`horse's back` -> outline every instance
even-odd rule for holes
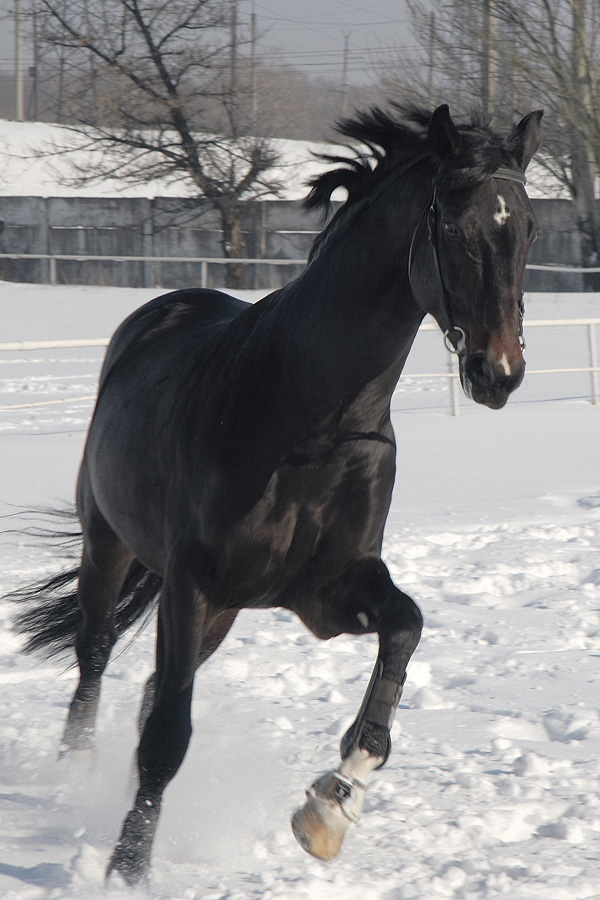
[[[225,327],[252,304],[217,290],[203,289],[183,289],[158,296],[137,309],[124,320],[114,333],[106,354],[100,379],[101,386],[124,355],[130,352],[140,353],[170,342],[186,342],[191,338],[198,343]]]

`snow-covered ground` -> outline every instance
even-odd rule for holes
[[[326,865],[305,855],[290,833],[289,816],[314,777],[337,763],[339,738],[358,708],[376,655],[376,640],[345,637],[319,644],[290,614],[280,611],[242,613],[223,646],[197,676],[194,706],[195,731],[186,762],[168,790],[155,848],[152,883],[137,896],[195,900],[447,900],[591,900],[600,898],[600,717],[597,705],[600,662],[600,407],[588,403],[589,375],[529,376],[505,409],[495,413],[461,400],[461,417],[450,417],[445,381],[413,378],[413,374],[443,372],[446,364],[439,334],[422,334],[393,401],[398,447],[398,475],[384,553],[397,582],[421,604],[427,626],[413,661],[393,733],[394,750],[387,766],[372,777],[361,823],[350,831],[339,859]],[[11,607],[0,605],[0,896],[8,900],[101,900],[104,867],[130,800],[130,771],[140,690],[152,666],[152,628],[115,656],[105,676],[95,769],[90,773],[55,755],[76,674],[57,663],[43,663],[21,656],[9,626]],[[0,439],[1,593],[52,569],[54,560],[11,530],[27,521],[19,509],[71,498],[102,350],[75,349],[0,353]],[[2,284],[0,288],[0,340],[107,337],[125,314],[156,292]],[[587,365],[584,329],[564,328],[527,333],[529,369]],[[600,296],[528,298],[528,318],[600,315]],[[112,884],[108,896],[128,898],[131,892]]]

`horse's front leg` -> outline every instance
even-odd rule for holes
[[[391,749],[390,732],[406,676],[407,665],[419,641],[422,628],[422,616],[416,604],[393,584],[386,567],[377,559],[356,564],[340,586],[344,594],[337,599],[339,613],[338,626],[340,631],[359,634],[378,631],[380,644],[377,661],[357,717],[341,741],[341,760],[338,767],[322,776],[308,789],[306,803],[292,817],[292,828],[297,839],[303,848],[320,859],[329,860],[336,856],[341,847],[348,824],[357,822],[361,812],[368,778],[371,772],[385,764]]]

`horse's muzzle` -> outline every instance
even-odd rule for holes
[[[465,353],[460,357],[460,374],[461,382],[465,395],[475,401],[492,409],[500,409],[505,405],[511,392],[518,388],[523,379],[525,370],[525,362],[520,351],[518,357],[513,357],[510,361],[505,353],[497,359],[488,352],[482,351],[477,351],[471,354]]]

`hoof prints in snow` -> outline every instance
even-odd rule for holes
[[[538,480],[543,458],[521,443],[518,470],[498,468],[512,441],[523,442],[526,420],[510,409],[480,416],[475,428],[465,419],[394,420],[410,441],[425,433],[429,443],[420,469],[400,473],[393,508],[395,526],[386,534],[385,555],[397,583],[418,601],[425,616],[425,633],[411,667],[394,728],[391,760],[370,780],[362,822],[350,832],[339,860],[326,866],[304,855],[291,834],[288,817],[303,800],[303,789],[337,760],[337,744],[360,704],[376,653],[376,639],[341,637],[326,644],[317,641],[290,615],[280,611],[243,613],[220,650],[199,673],[195,686],[193,743],[179,776],[167,791],[150,884],[137,896],[167,900],[596,900],[600,895],[600,720],[598,710],[600,655],[600,508],[597,454],[576,456],[600,431],[599,411],[584,405],[550,407],[531,403],[526,416],[561,445],[547,448],[561,462],[542,486]],[[143,684],[152,667],[153,628],[111,662],[105,680],[95,767],[91,776],[85,760],[55,762],[75,671],[20,656],[9,628],[9,608],[0,609],[0,896],[5,900],[123,900],[132,893],[116,883],[104,892],[104,868],[131,794],[130,765],[136,740],[135,721]],[[19,524],[12,503],[52,504],[57,497],[71,497],[83,432],[92,407],[63,405],[2,416],[7,439],[0,447],[0,491],[7,529]],[[4,532],[0,537],[2,593],[53,566],[50,558],[19,537]],[[426,485],[436,473],[431,454],[444,454],[445,443],[467,428],[485,472],[486,497],[456,492],[473,474],[460,453],[445,454],[443,481],[427,495]],[[74,365],[65,389],[88,389],[90,380]],[[48,398],[66,391],[48,379]],[[52,290],[38,292],[46,309]],[[92,333],[110,333],[105,322]]]

